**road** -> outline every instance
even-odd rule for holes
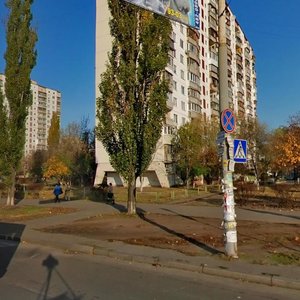
[[[4,241],[0,241],[0,277],[0,299],[15,300],[33,300],[94,299],[117,300],[128,299],[138,300],[170,299],[174,300],[197,299],[205,300],[218,299],[235,299],[254,300],[274,299],[299,300],[299,291],[278,288],[252,284],[222,278],[207,276],[193,272],[188,272],[148,265],[121,261],[106,257],[72,253],[63,253],[56,249]]]

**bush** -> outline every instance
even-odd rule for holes
[[[242,182],[234,184],[237,189],[236,188],[235,195],[236,203],[242,205],[246,204],[246,202],[255,196],[257,192],[257,186],[254,184]]]
[[[296,203],[295,193],[296,189],[294,185],[290,184],[277,184],[272,187],[273,190],[278,202],[278,206],[284,208],[294,208],[294,207]]]

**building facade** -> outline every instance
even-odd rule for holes
[[[171,155],[171,148],[172,132],[193,118],[203,117],[205,119],[219,118],[219,96],[218,91],[219,87],[218,68],[218,0],[198,0],[200,12],[200,29],[196,30],[172,21],[173,30],[170,38],[169,61],[165,72],[170,81],[170,90],[168,96],[167,105],[169,109],[166,119],[161,138],[157,146],[157,150],[143,180],[144,185],[168,187],[178,183],[173,167]],[[256,118],[256,109],[257,105],[256,86],[255,59],[253,51],[236,18],[228,6],[226,10],[226,21],[227,27],[226,31],[228,50],[228,91],[229,105],[234,111],[238,119]],[[96,97],[100,97],[98,87],[101,73],[106,70],[107,55],[110,51],[112,38],[110,34],[108,22],[110,16],[106,0],[96,0]],[[110,165],[108,156],[100,141],[96,141],[96,158],[97,168],[95,184],[101,183],[105,174],[109,181],[117,185],[123,185],[123,181]]]
[[[52,116],[54,112],[57,112],[60,117],[61,105],[61,94],[59,91],[44,87],[40,85],[37,82],[33,81],[31,82],[32,100],[32,104],[29,108],[28,112],[28,116],[26,122],[26,139],[24,151],[26,156],[33,152],[37,150],[47,150],[47,144],[48,134],[51,123]],[[5,76],[2,74],[0,74],[0,86],[2,89],[4,95]]]

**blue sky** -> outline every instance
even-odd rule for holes
[[[62,91],[62,127],[73,121],[80,121],[82,117],[90,117],[90,126],[94,126],[95,103],[94,72],[95,0],[35,0],[33,7],[33,26],[37,28],[39,39],[37,46],[38,54],[37,64],[32,73],[32,78],[42,85]],[[300,0],[229,0],[230,7],[238,20],[255,51],[256,61],[258,96],[258,118],[272,129],[287,124],[289,116],[300,111],[299,91],[300,81],[300,26],[298,22],[300,6]],[[5,0],[0,0],[0,72],[4,72],[4,65],[3,54],[5,50],[4,21],[7,14],[4,7]]]
[[[256,57],[257,85],[258,91],[258,116],[261,121],[266,123],[271,128],[275,128],[287,124],[290,115],[300,112],[300,93],[299,89],[300,85],[300,29],[299,16],[300,4],[300,0],[229,0],[229,4],[233,12],[236,16],[254,50]]]
[[[79,122],[84,117],[89,117],[91,127],[94,126],[95,106],[94,65],[95,39],[95,0],[35,0],[32,8],[33,14],[32,26],[37,29],[39,39],[37,45],[38,56],[37,63],[30,77],[41,85],[61,91],[62,95],[62,114],[61,123],[64,128],[69,123],[74,121]],[[4,64],[3,55],[6,47],[5,43],[4,28],[3,22],[7,15],[4,4],[6,0],[0,0],[0,72],[4,73]]]

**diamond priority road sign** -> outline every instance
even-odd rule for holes
[[[238,139],[234,139],[234,145],[233,149],[234,157],[234,162],[237,163],[246,163],[247,161],[247,141],[245,140]]]

